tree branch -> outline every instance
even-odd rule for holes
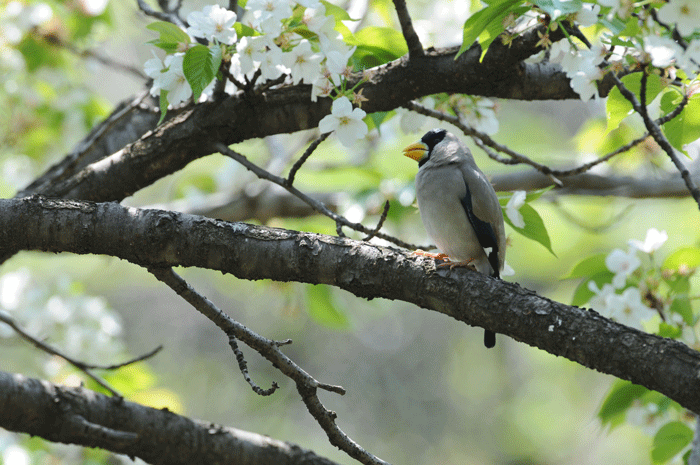
[[[0,371],[0,428],[41,437],[50,441],[100,448],[142,459],[152,465],[209,465],[215,463],[271,463],[283,465],[338,465],[296,445],[276,440],[269,437],[180,416],[165,409],[156,409],[113,398],[79,387],[67,387]]]
[[[143,266],[194,266],[222,271],[247,280],[267,279],[332,285],[350,292],[359,297],[397,299],[445,314],[465,323],[498,332],[585,366],[658,391],[693,412],[700,413],[700,354],[677,341],[642,332],[607,319],[595,312],[551,301],[517,285],[466,270],[435,269],[435,261],[403,251],[342,238],[235,223],[229,223],[172,212],[126,208],[114,203],[97,204],[86,202],[50,200],[39,197],[17,200],[0,200],[0,242],[1,252],[24,250],[102,254],[118,257]]]
[[[145,126],[137,141],[130,137],[123,146],[114,147],[86,165],[71,162],[61,163],[61,169],[54,169],[22,191],[19,197],[37,193],[52,197],[75,198],[97,201],[118,201],[168,175],[178,171],[192,161],[210,154],[212,139],[227,145],[276,134],[293,132],[316,127],[321,119],[330,112],[331,99],[310,100],[311,85],[299,85],[268,90],[260,95],[241,93],[218,101],[192,105],[178,111],[152,132],[150,125]],[[410,59],[406,57],[373,69],[370,82],[363,84],[364,94],[369,99],[362,107],[368,113],[393,110],[414,99],[440,92],[452,92],[495,97],[533,100],[578,98],[569,85],[569,80],[559,67],[547,63],[503,65],[521,57],[536,52],[536,48],[523,40],[523,45],[506,48],[480,63],[480,46],[476,45],[454,61],[457,48],[429,50],[422,56]],[[157,122],[157,114],[151,114],[151,123]]]
[[[404,0],[393,0],[401,28],[408,47],[409,58],[414,58],[422,56],[425,54],[423,47],[417,34],[413,26],[411,18],[407,8],[406,1]]]

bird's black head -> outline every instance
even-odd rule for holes
[[[430,153],[436,145],[442,141],[445,137],[447,133],[446,129],[436,128],[427,132],[420,140],[427,145]]]

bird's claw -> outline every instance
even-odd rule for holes
[[[475,269],[473,264],[470,267],[471,261],[472,263],[475,259],[474,258],[470,258],[470,259],[457,262],[450,262],[444,263],[437,265],[438,268],[445,267],[449,267],[450,269],[451,270],[457,267],[463,267]]]
[[[423,251],[419,249],[415,251],[414,252],[415,255],[423,256],[431,258],[438,260],[446,261],[450,259],[449,258],[447,254],[441,253],[436,254]]]

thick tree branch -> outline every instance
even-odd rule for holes
[[[240,93],[220,101],[193,105],[181,110],[156,129],[145,133],[137,141],[127,137],[127,146],[114,147],[86,165],[69,161],[52,170],[20,193],[20,197],[36,193],[53,197],[74,198],[97,201],[121,200],[161,178],[178,171],[192,161],[212,153],[211,141],[219,141],[227,145],[276,134],[289,133],[316,127],[321,119],[330,112],[331,99],[320,99],[315,103],[310,100],[311,85],[299,85],[268,90],[260,95]],[[370,100],[362,106],[367,113],[393,110],[414,99],[440,92],[452,92],[495,97],[533,100],[578,98],[569,85],[569,80],[558,66],[545,63],[526,64],[516,60],[538,52],[532,41],[523,40],[519,46],[497,48],[480,63],[481,48],[477,44],[454,61],[457,48],[426,51],[425,55],[408,60],[408,56],[371,70],[371,81],[363,85],[364,95]],[[152,115],[142,130],[149,130],[156,115]]]
[[[397,299],[445,314],[465,323],[498,332],[585,366],[658,391],[696,413],[700,412],[700,354],[677,341],[645,333],[611,321],[592,311],[551,301],[513,283],[505,282],[467,270],[436,270],[434,260],[414,256],[407,252],[342,238],[219,221],[171,212],[126,208],[114,203],[98,204],[74,201],[58,201],[35,197],[18,200],[0,200],[0,242],[1,252],[28,250],[111,255],[144,266],[194,266],[217,270],[248,280],[267,279],[332,285],[346,290],[360,297]]]
[[[52,441],[100,448],[142,459],[153,465],[208,465],[216,463],[229,463],[297,465],[334,465],[335,463],[299,446],[252,433],[180,416],[165,409],[156,409],[110,397],[79,387],[63,387],[48,382],[0,371],[0,426],[6,430],[25,433]]]
[[[561,179],[562,186],[556,189],[556,193],[562,195],[576,195],[609,196],[636,198],[684,198],[689,196],[689,192],[683,180],[676,176],[667,175],[661,178],[655,179],[643,177],[608,175],[604,176],[590,173],[584,173],[566,177]],[[541,189],[553,185],[550,177],[534,170],[495,175],[490,179],[496,191],[531,190]],[[700,182],[700,177],[697,173],[693,175],[696,182]]]

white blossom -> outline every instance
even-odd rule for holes
[[[669,67],[674,61],[677,52],[682,52],[675,42],[669,38],[656,36],[650,36],[645,38],[644,45],[644,51],[648,56],[653,66],[661,68]]]
[[[525,203],[526,196],[526,192],[523,190],[518,190],[513,193],[506,206],[506,214],[514,226],[521,229],[525,227],[525,223],[522,215],[519,210]]]
[[[306,9],[303,16],[302,21],[310,31],[314,32],[320,36],[327,36],[332,34],[335,26],[335,22],[334,18],[325,14],[325,6],[319,3],[316,7]]]
[[[677,66],[686,70],[687,71],[696,69],[700,63],[700,39],[693,39],[688,45],[686,49],[677,59]]]
[[[499,128],[499,123],[496,117],[494,102],[486,98],[480,98],[474,100],[474,105],[466,110],[463,115],[467,121],[469,125],[480,131],[490,135],[495,134]]]
[[[184,53],[175,53],[177,54],[167,56],[165,60],[165,65],[168,69],[154,79],[154,85],[158,86],[162,89],[168,91],[167,99],[170,104],[174,106],[189,99],[192,94],[192,90],[184,75],[182,65],[183,63]]]
[[[278,22],[288,17],[292,16],[292,6],[290,0],[249,0],[246,5],[246,9],[252,11],[253,21],[252,23],[254,27],[259,27],[262,23],[271,19],[271,18]]]
[[[244,37],[238,42],[237,47],[238,56],[240,61],[240,67],[241,73],[250,77],[252,76],[255,70],[259,67],[260,63],[263,59],[268,41],[266,36],[258,36],[254,37]]]
[[[296,0],[296,3],[308,9],[312,8],[310,9],[319,8],[319,6],[323,6],[320,0]]]
[[[634,287],[630,287],[624,290],[622,294],[612,294],[608,299],[608,305],[612,312],[611,318],[620,323],[634,328],[642,330],[642,322],[651,318],[655,315],[654,311],[642,302],[641,295],[639,288]]]
[[[236,32],[233,28],[233,24],[236,22],[237,16],[234,12],[228,10],[217,5],[209,5],[204,7],[202,11],[193,11],[188,15],[187,20],[190,26],[187,29],[188,34],[193,37],[203,38],[211,41],[215,40],[226,45],[230,45],[236,42],[237,38]]]
[[[590,66],[575,72],[570,78],[570,86],[579,96],[581,100],[585,102],[598,95],[597,92],[598,91],[596,81],[602,79],[603,75],[603,71],[596,66]]]
[[[343,145],[347,147],[352,146],[355,141],[362,138],[367,134],[368,130],[367,125],[361,120],[366,116],[366,112],[358,108],[353,109],[351,103],[347,97],[343,96],[334,101],[332,107],[331,114],[324,117],[319,123],[319,130],[324,133],[335,131],[336,135]]]
[[[293,85],[303,81],[309,84],[313,83],[321,74],[320,64],[322,57],[320,54],[314,53],[308,40],[304,39],[289,52],[284,53],[282,56],[283,63],[290,69]]]
[[[700,26],[700,2],[697,0],[672,0],[658,10],[659,19],[663,22],[670,24],[675,24],[678,30],[682,36],[689,36]]]
[[[598,19],[598,14],[600,11],[600,5],[587,3],[584,3],[581,10],[573,15],[573,20],[580,25],[585,27],[590,26],[596,23]]]
[[[324,76],[320,76],[314,81],[312,85],[312,89],[311,100],[315,103],[318,99],[318,97],[328,97],[332,92],[335,88],[335,86],[328,77]]]
[[[612,312],[609,304],[609,300],[611,296],[615,295],[615,289],[611,284],[605,283],[602,288],[598,288],[596,283],[593,281],[588,281],[588,288],[595,294],[589,301],[590,307],[604,316],[609,317]]]
[[[331,51],[326,54],[326,66],[331,74],[337,75],[346,74],[348,69],[348,61],[356,50],[355,46],[344,51],[334,50]]]
[[[273,44],[268,44],[268,50],[262,53],[262,60],[260,63],[261,77],[266,80],[273,80],[279,77],[283,74],[291,72],[282,63],[283,52],[280,48]]]
[[[144,64],[144,71],[146,75],[153,79],[153,83],[149,93],[154,97],[159,95],[161,90],[159,78],[161,74],[165,67],[161,59],[157,57],[153,51],[152,52],[154,58],[147,60]]]
[[[606,257],[605,262],[606,266],[611,272],[615,273],[612,283],[615,288],[622,288],[626,281],[627,277],[635,271],[639,267],[641,263],[634,249],[632,249],[627,253],[619,249],[615,249]]]
[[[660,231],[655,228],[650,228],[647,232],[644,242],[636,240],[630,240],[629,245],[645,253],[650,254],[659,249],[668,239],[668,235],[664,229],[664,231]]]
[[[510,276],[514,276],[515,274],[515,270],[506,262],[504,262],[503,269],[500,273],[500,276],[503,277]]]

